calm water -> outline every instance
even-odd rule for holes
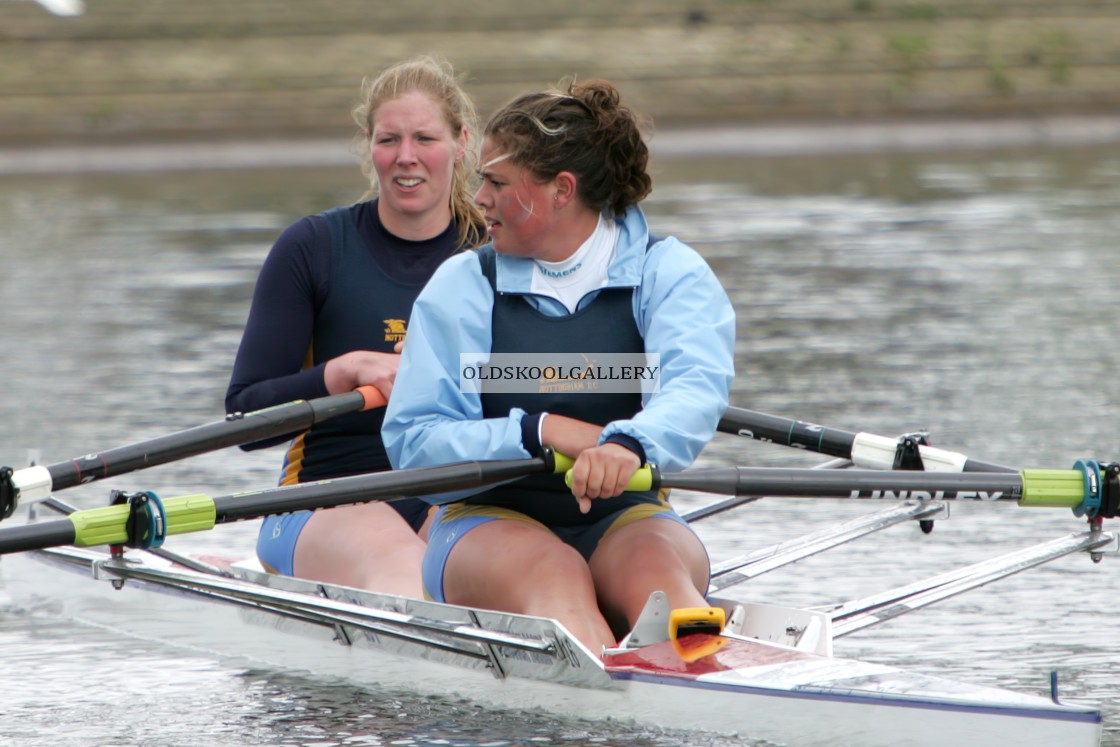
[[[737,405],[840,427],[890,434],[928,428],[936,443],[990,461],[1029,467],[1068,467],[1078,458],[1120,459],[1120,355],[1116,341],[1120,268],[1113,246],[1120,230],[1120,149],[843,157],[667,160],[657,163],[657,188],[647,207],[659,232],[679,234],[703,252],[722,277],[739,310]],[[295,217],[358,197],[361,185],[354,169],[323,169],[0,178],[0,342],[5,353],[0,401],[0,464],[49,463],[217,419],[258,266],[277,232]],[[0,565],[0,742],[16,745],[392,745],[677,747],[734,742],[480,710],[470,704],[363,690],[301,674],[253,670],[197,652],[175,651],[158,642],[129,640],[60,616],[44,567],[41,597],[13,599],[4,589]],[[1120,648],[1115,557],[1096,565],[1077,555],[838,641],[837,653],[1032,692],[1045,692],[1050,670],[1060,673],[1063,698],[1100,703],[1110,720],[1105,743],[1120,746]],[[958,504],[929,537],[908,526],[894,528],[729,590],[729,596],[788,604],[821,604],[864,595],[1078,530],[1082,523],[1066,511]],[[60,494],[81,507],[103,505],[110,488],[222,494],[273,484],[280,453],[229,450]],[[840,501],[772,499],[697,524],[716,561],[870,510]],[[819,457],[720,435],[703,455],[704,464],[812,465]],[[171,549],[250,553],[257,525],[245,523],[167,542]],[[705,496],[682,495],[682,508],[702,505]]]

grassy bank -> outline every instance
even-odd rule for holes
[[[485,3],[427,0],[392,3],[379,0],[143,0],[88,0],[84,16],[56,18],[31,2],[0,2],[0,144],[77,143],[226,137],[347,136],[354,130],[348,115],[362,76],[417,52],[441,53],[467,72],[467,82],[484,114],[518,91],[548,86],[567,74],[616,80],[631,103],[665,126],[703,123],[1120,113],[1120,3],[1115,0],[920,2],[909,0],[648,0],[638,3],[603,0],[546,4],[493,0]]]

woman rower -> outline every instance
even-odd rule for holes
[[[393,389],[399,357],[394,350],[404,337],[413,301],[436,268],[449,257],[481,242],[485,230],[480,211],[471,200],[476,128],[474,108],[447,62],[420,56],[391,67],[363,85],[363,100],[355,109],[364,168],[371,188],[360,202],[301,219],[283,231],[263,264],[226,397],[227,411],[249,411],[297,399],[309,399],[374,384],[387,398]],[[267,518],[260,529],[257,550],[261,563],[273,572],[409,596],[421,596],[420,570],[428,505],[417,498],[386,503],[373,503]],[[315,426],[294,440],[287,450],[281,481],[282,485],[389,469],[379,431],[384,410],[346,415]],[[259,448],[276,442],[262,442],[244,448]]]
[[[485,213],[491,243],[477,252],[453,258],[440,267],[415,304],[398,380],[382,426],[386,447],[395,467],[417,467],[474,459],[523,459],[548,446],[575,459],[570,491],[559,476],[522,479],[442,506],[431,528],[424,564],[425,592],[435,600],[556,618],[594,652],[611,645],[634,625],[652,592],[664,591],[672,608],[704,608],[710,566],[702,543],[660,493],[625,491],[629,478],[647,460],[671,471],[688,467],[715,432],[733,377],[734,311],[724,290],[703,258],[677,238],[653,238],[638,203],[649,194],[648,153],[636,118],[610,83],[591,80],[567,89],[520,96],[495,113],[485,129],[480,161],[483,184],[474,198]],[[576,353],[592,360],[614,355],[660,355],[659,389],[603,394],[536,382],[533,392],[477,389],[464,379],[462,361],[518,354],[547,362],[550,355]]]

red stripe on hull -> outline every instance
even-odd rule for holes
[[[814,657],[810,654],[749,641],[704,634],[694,634],[674,642],[668,641],[643,647],[634,651],[604,656],[604,663],[609,673],[637,673],[670,675],[692,678],[717,672],[774,665]]]

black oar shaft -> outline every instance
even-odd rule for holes
[[[876,498],[896,498],[1017,500],[1023,495],[1023,481],[1018,473],[941,473],[864,470],[825,471],[787,468],[740,468],[695,470],[661,475],[661,486],[665,487],[734,495],[761,495],[779,497]]]
[[[847,459],[851,458],[852,448],[856,434],[800,421],[736,407],[728,407],[718,426],[719,431],[785,446],[807,449],[825,455]]]
[[[47,466],[53,489],[62,489],[112,476],[152,467],[219,449],[299,432],[327,419],[366,408],[369,401],[368,392],[355,391],[311,400],[302,400],[247,413],[230,415],[226,419],[140,442],[115,448]]]
[[[884,438],[852,432],[736,407],[728,407],[718,426],[719,431],[791,447],[800,448],[835,457],[858,460],[852,453],[861,437]],[[1014,468],[960,456],[964,459],[960,469],[965,472],[1017,472]],[[933,452],[940,451],[922,447],[922,449]]]
[[[217,524],[305,510],[332,507],[375,500],[381,501],[413,496],[432,495],[464,488],[484,486],[539,473],[550,473],[555,469],[551,458],[467,462],[435,467],[384,472],[240,493],[214,498]]]
[[[47,522],[13,526],[0,529],[0,535],[3,539],[0,543],[0,553],[11,553],[73,544],[76,536],[74,524],[66,519]]]
[[[427,496],[486,486],[534,474],[561,472],[571,467],[571,460],[550,453],[533,459],[465,462],[429,468],[417,468],[375,473],[229,495],[213,498],[203,494],[179,496],[161,500],[145,493],[152,503],[158,501],[158,511],[162,516],[166,535],[208,530],[219,524],[299,511],[416,496]],[[126,544],[139,539],[130,536],[128,527],[132,503],[121,504],[73,512],[67,519],[51,522],[0,528],[0,554],[71,544],[82,546]]]

